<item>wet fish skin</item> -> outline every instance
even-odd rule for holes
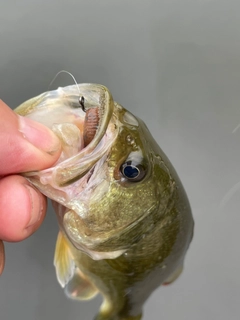
[[[59,192],[65,192],[67,197],[72,191],[78,182],[72,179],[67,186],[59,186],[53,181],[51,187],[41,184],[41,178],[45,173],[27,174],[29,180],[45,194],[55,201],[54,205],[61,230],[57,241],[55,257],[55,264],[59,282],[65,287],[66,294],[72,298],[82,300],[91,298],[100,291],[104,300],[96,320],[134,320],[141,319],[143,304],[154,290],[161,285],[173,281],[181,273],[185,256],[193,235],[193,221],[190,206],[184,189],[176,172],[164,153],[153,138],[144,123],[117,103],[112,103],[112,113],[111,117],[112,131],[117,130],[112,143],[102,158],[97,160],[94,165],[94,172],[89,179],[91,188],[86,187],[77,197],[78,204],[86,203],[86,213],[81,207],[75,210],[66,199],[59,201]],[[121,171],[123,166],[129,159],[140,166],[144,173],[143,178],[135,182],[124,177]],[[42,100],[41,96],[24,104],[16,111],[26,116],[30,116]],[[79,97],[77,89],[75,96]],[[79,180],[84,179],[84,174]]]

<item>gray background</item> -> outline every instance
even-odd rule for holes
[[[234,130],[240,122],[240,1],[182,0],[113,1],[109,0],[22,1],[0,0],[0,97],[13,108],[25,100],[47,90],[50,81],[59,70],[65,69],[73,73],[78,82],[93,82],[103,84],[110,88],[115,99],[145,121],[151,131],[178,171],[188,194],[196,223],[195,236],[187,256],[184,274],[174,285],[157,289],[145,305],[145,319],[217,320],[228,319],[240,319],[240,240],[239,233],[240,219],[239,208],[240,154],[239,150],[240,130]],[[50,208],[47,217],[41,229],[32,237],[22,243],[6,245],[7,256],[6,269],[0,280],[0,318],[4,320],[31,320],[56,319],[91,320],[96,313],[101,302],[101,297],[89,302],[77,303],[66,299],[55,277],[55,271],[52,264],[57,228],[56,219]],[[53,86],[73,84],[71,78],[62,74]]]

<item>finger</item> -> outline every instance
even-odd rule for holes
[[[47,204],[46,199],[43,195],[29,184],[25,178],[15,175],[11,175],[0,180],[0,239],[7,241],[21,241],[29,236],[39,228],[45,216]]]
[[[59,157],[61,150],[60,143],[58,139],[52,131],[43,125],[28,118],[19,116],[0,100],[0,137],[1,141],[0,158],[0,175],[5,175],[13,173],[24,172],[34,170],[40,170],[51,166]]]
[[[0,240],[0,276],[2,273],[4,268],[5,262],[5,253],[3,241]]]

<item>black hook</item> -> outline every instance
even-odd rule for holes
[[[84,96],[81,96],[79,99],[79,103],[81,106],[83,111],[86,112],[85,106],[84,102],[85,104],[85,100]]]

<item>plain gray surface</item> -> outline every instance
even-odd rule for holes
[[[146,0],[56,1],[23,1],[0,0],[0,97],[13,108],[25,100],[47,90],[50,81],[59,70],[65,69],[73,73],[78,82],[92,82],[104,84],[111,90],[114,98],[132,112],[144,120],[159,144],[173,163],[181,178],[190,199],[196,225],[194,239],[187,256],[184,273],[178,281],[171,286],[158,289],[147,302],[144,309],[145,319],[184,320],[200,320],[204,319],[219,320],[236,320],[240,318],[240,237],[239,188],[232,194],[228,191],[240,181],[239,154],[240,129],[232,133],[240,122],[240,1],[182,0]],[[36,320],[54,319],[92,320],[101,302],[100,296],[91,302],[76,303],[67,299],[56,280],[52,263],[57,229],[57,225],[53,210],[49,209],[47,218],[41,229],[31,238],[19,244],[10,244],[6,246],[7,259],[5,272],[0,279],[0,320]],[[73,84],[71,78],[62,74],[53,86]]]

